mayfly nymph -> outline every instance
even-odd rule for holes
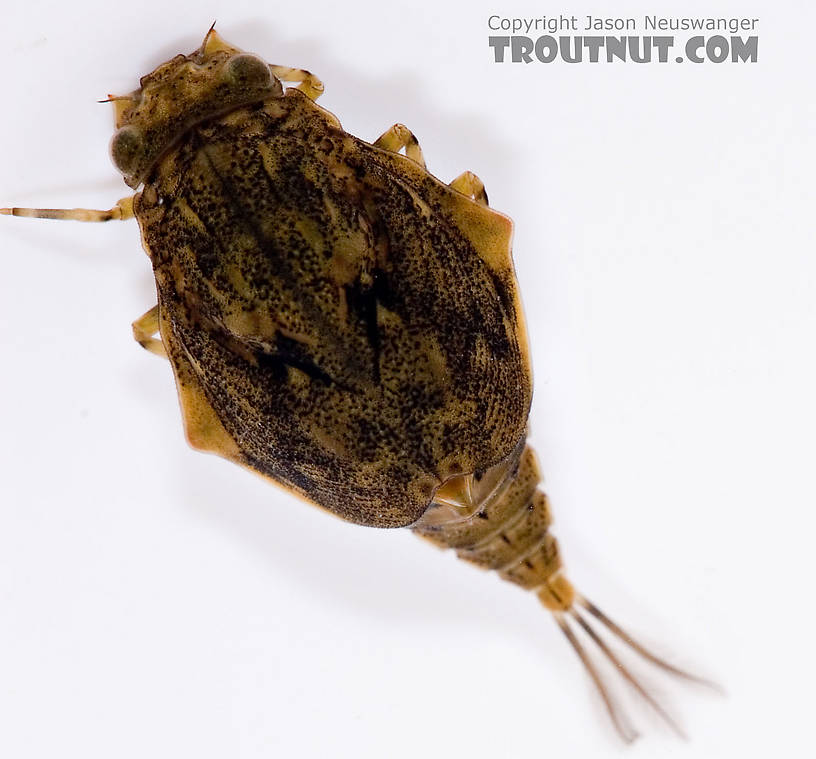
[[[597,622],[655,665],[685,678],[696,679],[650,654],[573,587],[565,576],[534,454],[526,443],[532,384],[527,339],[511,255],[512,221],[489,207],[483,183],[468,170],[446,185],[427,171],[418,141],[407,128],[397,123],[371,144],[344,131],[336,117],[315,103],[324,85],[308,71],[270,64],[227,44],[211,28],[200,47],[189,55],[178,55],[141,79],[137,91],[112,97],[116,127],[110,155],[132,193],[108,210],[3,208],[4,215],[96,222],[136,218],[155,275],[157,303],[132,324],[135,339],[149,351],[168,358],[176,380],[186,435],[193,448],[216,453],[268,478],[347,520],[372,527],[403,527],[533,593],[553,615],[594,681],[620,734],[629,741],[635,734],[577,633],[584,634],[648,703],[679,731],[672,719],[621,663],[592,625]]]

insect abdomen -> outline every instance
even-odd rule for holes
[[[497,571],[502,578],[531,590],[547,585],[562,567],[557,542],[548,529],[552,521],[547,496],[538,488],[540,476],[534,452],[523,441],[508,458],[479,476],[471,475],[472,504],[462,506],[436,500],[413,530],[440,546],[454,549],[460,558],[487,569]]]

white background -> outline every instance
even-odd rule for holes
[[[109,3],[82,0],[57,4],[26,1],[3,7],[0,143],[0,204],[108,207],[127,191],[106,158],[112,108],[94,101],[136,87],[138,77],[178,52],[192,52],[214,18],[226,40],[275,62],[312,69],[327,85],[321,104],[337,114],[348,131],[371,140],[397,120],[415,130],[433,172],[446,181],[469,168],[485,180],[492,205],[515,218],[515,259],[529,324],[536,383],[531,425],[571,577],[589,597],[667,656],[726,685],[725,699],[638,668],[681,718],[692,739],[682,744],[644,711],[632,711],[645,736],[629,750],[615,736],[580,664],[536,600],[401,531],[384,532],[345,525],[220,459],[195,453],[184,442],[170,368],[132,343],[129,323],[154,303],[153,284],[135,222],[97,226],[0,218],[2,365],[0,376],[0,755],[11,758],[352,757],[697,757],[813,755],[813,478],[816,380],[813,233],[813,13],[806,2],[619,3],[605,13],[760,17],[760,61],[752,65],[495,65],[487,44],[487,15],[604,14],[598,3],[424,2],[167,2]]]

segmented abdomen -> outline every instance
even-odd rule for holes
[[[484,472],[460,477],[454,482],[450,481],[438,491],[435,500],[422,517],[411,529],[440,546],[454,549],[460,558],[484,568],[497,571],[502,578],[531,590],[544,586],[562,567],[557,541],[549,531],[551,517],[547,496],[538,488],[540,477],[534,451],[523,440],[510,457]]]

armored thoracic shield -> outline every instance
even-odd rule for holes
[[[372,526],[404,526],[421,517],[438,486],[453,475],[481,471],[508,456],[524,434],[532,392],[525,333],[510,252],[511,220],[441,183],[410,159],[372,146],[344,132],[335,118],[294,89],[286,95],[195,126],[156,167],[134,207],[156,274],[163,341],[175,367],[189,438],[196,447],[212,450],[274,479],[346,519]]]

